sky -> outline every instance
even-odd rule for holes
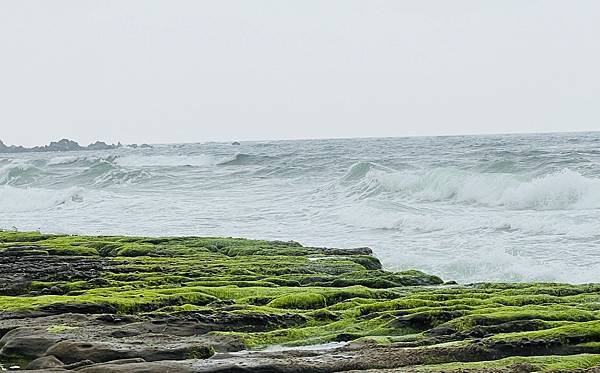
[[[0,139],[9,144],[38,145],[65,137],[87,144],[96,140],[129,143],[154,143],[306,138],[365,137],[600,130],[600,0],[506,0],[498,1],[468,0],[217,0],[211,1],[157,0],[4,0],[0,2]]]

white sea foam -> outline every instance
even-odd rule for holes
[[[0,186],[0,213],[8,213],[36,211],[48,210],[60,206],[64,206],[83,201],[83,189],[75,187],[69,188],[65,190],[52,190],[33,188],[19,188],[6,185]]]
[[[153,166],[160,167],[198,166],[197,167],[217,165],[221,160],[217,157],[202,154],[198,155],[152,155],[134,154],[116,158],[116,163],[121,166],[130,167],[151,167]]]
[[[77,156],[60,156],[58,157],[54,157],[50,159],[47,163],[47,165],[51,166],[56,165],[63,165],[70,164],[76,162],[81,158]]]
[[[551,210],[556,209],[593,209],[600,208],[600,179],[587,177],[577,172],[567,169],[540,177],[531,178],[523,175],[470,172],[451,168],[441,168],[425,171],[390,172],[370,169],[360,184],[355,187],[363,194],[366,186],[370,190],[376,189],[380,192],[395,193],[400,197],[423,201],[451,201],[517,209]]]
[[[17,182],[21,179],[29,177],[33,177],[42,171],[35,166],[25,161],[20,160],[16,161],[13,161],[0,167],[0,184],[7,184]]]
[[[273,239],[295,239],[308,245],[348,247],[370,245],[385,267],[393,269],[417,268],[459,282],[483,281],[540,280],[576,282],[600,281],[600,171],[599,134],[577,136],[577,142],[565,142],[561,135],[495,137],[331,140],[248,143],[239,148],[224,144],[191,144],[184,146],[156,146],[151,149],[118,149],[108,152],[86,152],[15,154],[0,157],[0,228],[40,229],[53,232],[97,234],[236,236]]]

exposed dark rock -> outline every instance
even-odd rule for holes
[[[80,150],[84,149],[76,142],[68,139],[63,139],[57,142],[52,142],[47,146],[42,148],[46,151],[71,151]]]
[[[63,341],[55,344],[47,350],[46,355],[54,355],[60,360],[68,364],[75,363],[82,360],[88,359],[94,362],[106,362],[114,360],[137,358],[141,358],[147,361],[198,359],[208,358],[214,354],[214,350],[209,346],[193,344],[175,344],[151,345],[146,343],[142,344],[134,344],[92,341],[87,342]]]
[[[440,311],[433,313],[429,312],[415,313],[400,317],[393,322],[393,325],[397,327],[407,327],[412,329],[425,331],[430,329],[437,325],[460,316],[461,312],[451,311]]]
[[[78,314],[93,314],[110,313],[114,313],[117,311],[115,307],[111,305],[98,303],[56,303],[48,305],[39,308],[43,311],[52,314],[75,313]]]
[[[70,370],[77,370],[83,367],[89,366],[94,364],[94,362],[90,360],[86,359],[85,360],[81,360],[77,362],[63,366],[63,368]]]
[[[85,368],[78,370],[78,372],[85,373],[192,373],[198,371],[193,369],[192,364],[188,362],[170,361],[163,362],[128,363],[116,363],[110,362],[99,364],[95,364]]]
[[[19,295],[27,293],[29,289],[28,285],[33,281],[44,281],[51,282],[60,281],[91,280],[106,283],[106,280],[98,278],[102,269],[108,267],[108,262],[104,259],[89,257],[60,256],[48,255],[48,251],[53,249],[39,246],[11,246],[0,253],[0,295]],[[58,287],[52,290],[52,285],[43,293],[48,294],[61,294],[65,292]],[[18,267],[18,271],[13,270]]]
[[[20,356],[33,359],[43,356],[48,348],[60,340],[60,336],[46,332],[37,328],[25,327],[21,327],[12,330],[5,334],[0,340],[0,357],[9,357],[17,355]]]
[[[36,359],[32,361],[28,364],[26,368],[28,370],[45,369],[61,367],[65,366],[61,361],[54,356],[50,355],[51,356],[44,356]]]
[[[109,145],[104,142],[100,141],[96,141],[96,142],[91,144],[87,146],[87,150],[104,150],[113,149],[116,147],[113,145]]]
[[[96,320],[106,323],[116,325],[116,324],[129,323],[137,321],[139,321],[139,318],[134,316],[128,315],[119,315],[119,316],[111,314],[105,314],[96,317]]]
[[[440,278],[413,270],[397,272],[381,269],[369,249],[322,249],[302,246],[294,242],[192,237],[110,237],[56,236],[0,230],[0,287],[6,296],[0,297],[0,364],[34,367],[37,372],[59,371],[102,372],[326,372],[370,370],[376,372],[404,371],[413,373],[431,371],[495,373],[549,371],[564,367],[562,371],[579,372],[600,364],[600,316],[597,305],[600,285],[500,283],[446,286]],[[306,349],[287,348],[302,345]]]
[[[324,255],[338,255],[342,256],[351,255],[372,255],[373,253],[372,249],[368,247],[361,247],[357,248],[320,248]]]

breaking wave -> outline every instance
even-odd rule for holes
[[[271,160],[276,159],[275,157],[266,156],[254,155],[240,153],[235,155],[233,159],[223,160],[217,164],[220,166],[247,165],[262,164]]]
[[[123,148],[105,151],[0,154],[0,228],[39,229],[56,232],[96,234],[241,236],[274,239],[296,239],[310,246],[346,246],[370,245],[388,269],[419,269],[462,282],[486,280],[600,282],[600,230],[600,134],[596,134],[386,139],[357,139],[244,143],[243,147],[232,147],[230,143],[179,144],[140,149]]]
[[[19,188],[2,184],[0,187],[0,212],[24,212],[46,210],[62,206],[66,206],[75,203],[79,203],[83,201],[83,188],[79,188],[75,187],[64,190],[53,190],[33,188]]]
[[[219,160],[213,156],[201,154],[202,155],[149,155],[138,154],[134,155],[129,155],[117,158],[116,163],[121,166],[130,167],[170,167],[193,166],[197,167],[210,166],[217,164]]]
[[[10,163],[0,166],[0,184],[22,185],[30,183],[34,181],[37,177],[43,173],[43,170],[35,166],[35,165],[23,162],[17,162],[15,163]]]
[[[78,156],[67,156],[65,157],[55,157],[48,160],[39,159],[10,161],[0,164],[0,185],[8,185],[24,187],[29,186],[44,186],[58,182],[73,186],[108,186],[135,183],[152,178],[152,173],[142,167],[123,167],[117,162],[118,156],[96,157]],[[52,180],[47,183],[43,182]]]
[[[474,204],[512,209],[554,210],[561,209],[600,209],[600,179],[587,177],[578,172],[566,169],[542,176],[534,177],[503,173],[487,173],[467,171],[454,168],[440,168],[429,170],[411,171],[395,171],[372,163],[360,163],[351,167],[347,174],[340,181],[340,185],[345,185],[356,196],[363,198],[375,195],[386,195],[401,199],[434,202],[448,202]],[[348,187],[348,181],[354,182]]]

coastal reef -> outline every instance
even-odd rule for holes
[[[48,235],[35,232],[0,231],[0,368],[47,372],[297,372],[386,371],[418,372],[594,372],[600,364],[600,284],[575,285],[542,283],[488,283],[461,285],[415,270],[395,272],[385,270],[369,248],[346,249],[306,247],[296,242],[252,240],[231,238],[178,237],[152,238],[145,237]]]

